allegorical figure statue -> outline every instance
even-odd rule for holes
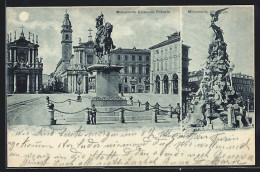
[[[111,37],[111,33],[113,29],[113,25],[112,25],[108,22],[103,25],[104,16],[101,12],[101,15],[96,18],[96,25],[97,31],[96,36],[94,42],[94,50],[95,54],[99,57],[99,59],[98,63],[101,63],[101,60],[103,56],[107,54],[108,55],[110,54],[110,50],[113,49],[117,48],[116,47],[113,43],[113,41]]]
[[[211,22],[211,26],[210,26],[213,30],[216,35],[216,40],[224,41],[223,36],[223,30],[219,27],[215,25],[215,22],[218,21],[218,17],[220,13],[229,8],[225,8],[223,9],[218,10],[215,12],[211,12],[210,14],[212,18]]]

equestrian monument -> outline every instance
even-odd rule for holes
[[[95,104],[97,106],[123,106],[127,104],[127,101],[121,97],[118,96],[119,90],[118,85],[120,77],[119,72],[124,66],[110,65],[110,51],[116,48],[112,41],[111,34],[113,29],[113,25],[108,22],[104,24],[104,16],[101,12],[101,15],[96,18],[96,26],[97,30],[96,35],[94,42],[94,52],[98,60],[97,64],[91,65],[93,66],[88,67],[88,71],[96,73],[96,96],[91,100],[91,104]]]

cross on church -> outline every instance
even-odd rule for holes
[[[65,10],[66,12],[67,15],[67,9]]]
[[[23,25],[19,28],[22,28],[22,32],[23,32],[23,28],[25,28]]]
[[[93,31],[90,27],[89,30],[88,29],[89,32],[90,37],[91,35],[91,31]]]

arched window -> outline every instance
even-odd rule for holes
[[[169,92],[169,85],[168,87],[169,83],[168,76],[166,75],[164,75],[163,82],[164,88],[163,86],[164,90],[163,89],[164,93],[164,94],[168,94]]]
[[[173,92],[174,94],[178,94],[178,76],[179,75],[175,74],[173,76],[173,84],[172,82],[173,86],[172,89],[173,87]]]
[[[155,85],[155,92],[156,94],[160,94],[160,79],[159,75],[156,76]]]

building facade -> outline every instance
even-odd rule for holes
[[[232,73],[232,83],[234,90],[240,93],[244,99],[250,99],[252,102],[254,99],[254,81],[253,77],[245,74],[238,73],[234,73],[233,75]]]
[[[197,92],[197,91],[199,88],[200,83],[203,78],[203,70],[198,70],[200,71],[196,71],[188,72],[188,80],[189,86],[191,90],[191,92]]]
[[[150,88],[150,50],[144,49],[136,49],[135,47],[132,49],[127,49],[119,48],[111,52],[110,58],[111,60],[111,64],[122,66],[124,67],[120,72],[119,92],[123,91],[125,93],[145,93],[149,92]]]
[[[244,101],[246,101],[249,99],[252,104],[254,104],[254,81],[253,77],[245,74],[237,73],[233,73],[232,76],[232,83],[233,89],[237,92],[242,96]],[[200,71],[195,71],[189,72],[189,85],[191,89],[192,92],[196,92],[199,88],[200,83],[203,77],[203,70],[198,70]]]
[[[6,82],[7,86],[7,90],[8,94],[19,93],[29,93],[34,94],[42,91],[42,73],[43,67],[42,58],[38,59],[38,47],[39,49],[38,41],[38,37],[36,34],[36,40],[34,40],[34,34],[29,33],[28,40],[25,39],[23,29],[18,40],[16,40],[16,32],[14,37],[14,41],[12,41],[11,34],[6,37],[8,37],[6,46],[7,46],[6,54],[7,76]],[[29,39],[32,34],[32,41]]]
[[[71,93],[78,93],[80,90],[80,93],[88,93],[89,88],[90,88],[89,84],[89,80],[88,76],[87,67],[91,65],[96,62],[93,49],[94,43],[92,39],[91,33],[89,34],[87,43],[81,42],[81,38],[79,38],[79,42],[77,46],[72,46],[72,26],[71,22],[69,18],[69,14],[66,12],[62,26],[61,34],[62,36],[61,45],[62,43],[62,57],[58,63],[53,75],[55,82],[61,86],[60,90],[64,92]],[[81,78],[81,82],[79,84],[79,78]],[[71,53],[73,49],[74,54]],[[92,31],[91,29],[88,31]]]
[[[151,70],[150,74],[151,84],[151,90],[150,88],[151,93],[160,94],[180,94],[182,87],[182,79],[184,79],[183,83],[186,83],[188,79],[188,65],[189,64],[188,51],[190,47],[181,43],[180,38],[180,32],[176,32],[168,36],[167,40],[150,47],[151,53]]]

